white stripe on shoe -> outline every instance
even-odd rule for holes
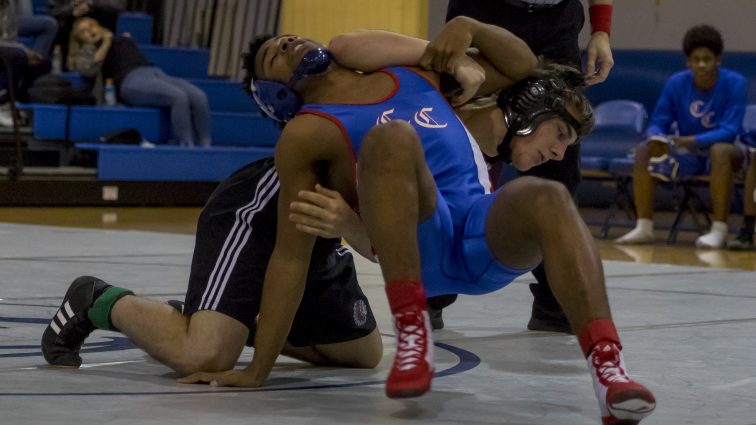
[[[256,213],[265,208],[278,191],[279,183],[275,168],[271,168],[263,177],[258,184],[252,202],[236,210],[236,220],[225,241],[210,277],[206,290],[203,294],[199,309],[210,310],[216,310],[231,273],[241,252],[245,246],[252,232],[252,221]]]
[[[66,301],[63,306],[63,308],[69,319],[73,317],[75,315],[70,306],[69,301]]]
[[[61,307],[51,321],[50,325],[57,335],[59,334],[62,327],[64,327],[69,320],[75,316],[70,306],[69,301],[66,301]],[[56,318],[61,325],[56,324],[55,322]]]

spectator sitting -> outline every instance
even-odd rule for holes
[[[115,33],[119,13],[126,9],[126,0],[48,0],[48,8],[49,14],[57,20],[60,29],[54,43],[61,46],[61,51],[62,57],[67,57],[68,53],[68,45],[75,20],[82,17],[89,17],[95,19],[104,27]]]
[[[38,52],[25,46],[17,41],[18,31],[18,19],[14,0],[0,0],[0,126],[9,127],[13,125],[9,104],[9,88],[13,88],[18,100],[22,101],[26,100],[26,92],[28,88],[36,78],[50,72],[50,63]],[[12,78],[8,78],[6,70],[6,63],[11,70]]]
[[[207,97],[204,92],[184,79],[168,76],[160,69],[151,65],[138,49],[134,41],[128,37],[113,36],[113,33],[91,18],[79,18],[74,24],[70,40],[70,47],[67,60],[69,69],[77,71],[86,76],[92,77],[101,72],[103,77],[113,79],[121,99],[131,106],[169,107],[172,125],[179,144],[183,146],[194,146],[196,142],[205,148],[211,145],[210,126],[210,116]]]
[[[654,179],[649,170],[661,171],[660,165],[677,172],[668,174],[666,178],[711,174],[710,191],[713,208],[713,221],[710,231],[696,239],[695,246],[701,248],[720,248],[724,246],[728,231],[727,223],[735,173],[739,170],[744,154],[733,142],[741,132],[746,102],[747,87],[745,78],[736,72],[719,67],[724,44],[720,34],[713,26],[701,25],[690,28],[684,36],[683,49],[689,69],[672,75],[667,81],[653,113],[647,131],[649,142],[641,143],[636,150],[633,177],[633,189],[638,220],[635,228],[615,241],[621,244],[650,243],[653,239],[653,209]],[[667,137],[671,134],[673,123],[677,123],[679,134]]]
[[[728,242],[727,247],[732,250],[751,250],[754,246],[754,226],[756,219],[756,140],[746,140],[749,143],[747,156],[748,160],[748,165],[745,177],[743,197],[743,223],[736,238]]]
[[[43,58],[49,61],[52,46],[58,32],[58,25],[55,19],[50,16],[44,15],[34,15],[32,11],[32,5],[30,0],[16,0],[18,24],[17,33],[18,37],[30,37],[34,39],[34,43],[31,48]]]

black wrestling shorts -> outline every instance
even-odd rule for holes
[[[259,312],[265,271],[275,243],[277,216],[278,180],[272,158],[266,158],[248,165],[229,177],[214,191],[200,215],[184,312],[188,316],[199,310],[216,311],[238,320],[250,329],[249,346],[253,342],[256,318]],[[350,341],[367,335],[375,329],[376,323],[367,299],[358,284],[352,254],[339,240],[317,238],[314,248],[304,295],[287,340],[295,347]]]

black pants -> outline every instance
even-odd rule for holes
[[[0,63],[0,103],[5,103],[10,99],[6,92],[11,84],[15,92],[16,100],[23,102],[27,101],[27,90],[36,78],[50,72],[50,65],[49,61],[44,61],[38,64],[33,65],[29,63],[26,53],[23,49],[15,47],[0,46],[0,58],[3,60]],[[6,64],[11,68],[12,79],[7,75]]]
[[[486,23],[503,27],[524,40],[536,55],[542,55],[549,60],[581,68],[580,49],[577,41],[585,20],[582,3],[578,0],[565,0],[553,7],[530,11],[526,8],[513,6],[500,0],[450,0],[447,15],[447,21],[457,16],[468,16]],[[545,178],[563,183],[574,197],[580,179],[579,163],[580,153],[580,145],[575,145],[568,148],[562,161],[549,161],[520,174]],[[546,307],[559,306],[550,289],[543,265],[541,264],[532,272],[539,284],[535,302]],[[456,299],[456,295],[429,298],[428,304],[431,308],[439,309],[449,305]]]

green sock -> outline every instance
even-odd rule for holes
[[[122,297],[128,295],[133,295],[132,291],[114,286],[110,286],[95,300],[92,307],[90,307],[87,314],[89,319],[97,329],[116,330],[112,325],[110,319],[111,311],[115,303]]]

